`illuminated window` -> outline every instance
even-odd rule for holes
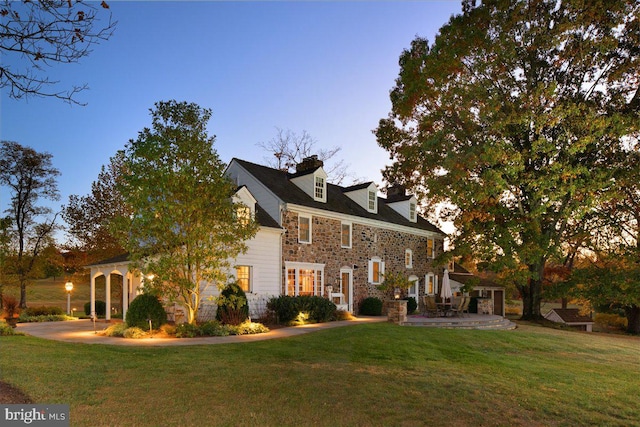
[[[318,264],[286,262],[287,272],[287,281],[286,294],[291,296],[304,295],[321,296],[323,291],[323,285],[324,265]]]
[[[370,260],[369,259],[368,279],[369,283],[378,284],[382,283],[384,272],[384,263],[379,257],[375,257]]]
[[[252,292],[251,285],[251,266],[236,266],[236,279],[239,286],[246,292]]]
[[[342,223],[341,226],[341,246],[344,248],[351,248],[352,244],[352,225],[349,223]]]
[[[427,257],[430,258],[435,258],[435,244],[434,239],[427,239]]]
[[[241,224],[246,225],[248,224],[251,218],[251,210],[250,208],[242,204],[237,207],[236,212],[236,216],[238,220]]]
[[[438,290],[438,277],[432,273],[430,273],[426,276],[425,283],[425,293],[429,295],[433,295],[437,294]]]
[[[406,249],[405,252],[405,267],[408,268],[413,268],[413,254],[411,249]]]
[[[311,218],[304,216],[299,216],[299,232],[298,239],[300,243],[311,243]]]

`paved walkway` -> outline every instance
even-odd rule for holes
[[[95,329],[92,320],[83,320],[52,322],[28,323],[19,323],[17,329],[25,334],[46,339],[77,343],[137,346],[169,346],[202,345],[234,343],[250,342],[301,335],[315,331],[357,324],[388,321],[385,315],[380,317],[358,317],[353,320],[332,322],[274,329],[267,333],[250,335],[219,337],[173,338],[155,338],[130,339],[103,336],[96,333],[106,328],[109,324],[102,322],[96,322]]]

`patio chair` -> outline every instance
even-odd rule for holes
[[[460,316],[463,311],[463,308],[468,298],[469,297],[463,296],[459,298],[461,299],[456,299],[456,303],[453,304],[451,308],[452,313],[456,316]]]
[[[465,299],[464,303],[462,306],[461,310],[461,314],[463,317],[465,312],[469,317],[469,306],[471,301],[471,297],[467,296]]]
[[[433,296],[428,296],[426,295],[421,298],[423,299],[424,313],[429,317],[430,314],[435,314],[435,316],[439,316],[439,310],[437,306],[435,297]]]

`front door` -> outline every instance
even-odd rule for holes
[[[353,312],[353,306],[352,302],[353,296],[353,290],[352,269],[348,268],[344,268],[340,270],[340,291],[344,296],[343,302],[347,307],[347,311]]]

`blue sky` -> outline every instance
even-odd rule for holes
[[[389,92],[399,71],[398,57],[417,35],[432,41],[439,28],[461,10],[460,1],[414,1],[220,2],[214,1],[168,2],[148,1],[128,2],[110,0],[110,10],[118,24],[112,39],[94,47],[93,53],[78,64],[49,67],[49,77],[61,81],[61,89],[85,82],[91,88],[77,97],[88,106],[71,106],[58,100],[32,97],[25,100],[10,100],[3,91],[0,106],[1,117],[0,138],[52,153],[54,164],[62,173],[58,183],[62,198],[58,205],[66,203],[70,194],[87,195],[102,165],[145,127],[150,125],[149,109],[159,100],[189,101],[214,110],[208,133],[217,136],[215,148],[226,164],[234,157],[261,163],[269,155],[255,145],[275,137],[277,127],[301,133],[304,129],[318,141],[318,147],[342,146],[340,156],[349,164],[354,175],[382,184],[381,170],[389,162],[387,153],[377,146],[372,130],[390,110]],[[9,194],[3,188],[0,203],[5,208]]]

